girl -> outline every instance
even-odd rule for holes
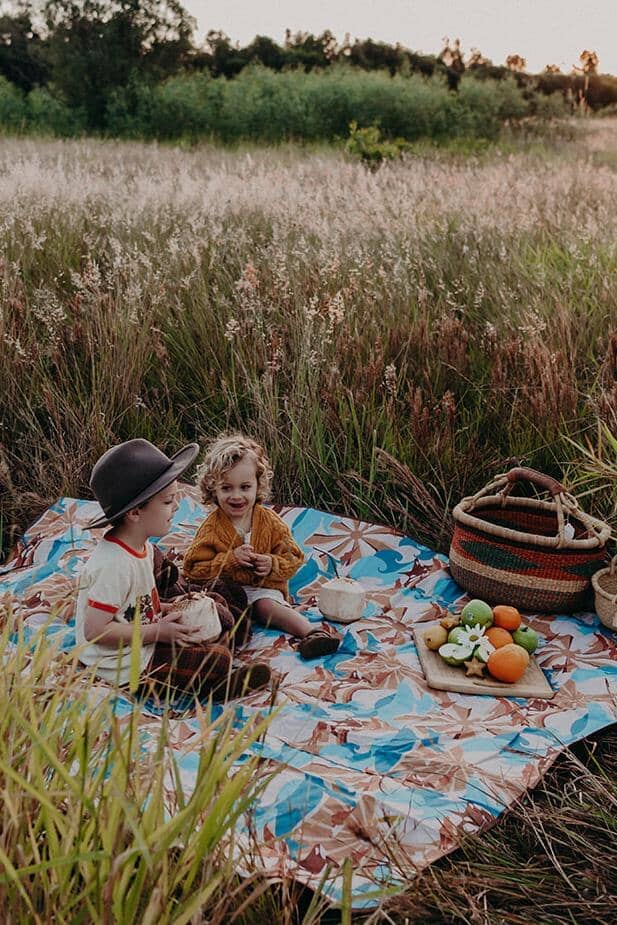
[[[300,568],[304,557],[286,525],[276,513],[262,505],[269,493],[272,471],[264,450],[259,444],[240,434],[219,437],[212,443],[198,472],[198,483],[204,503],[217,505],[202,524],[184,558],[183,574],[192,581],[209,581],[220,576],[233,579],[244,587],[253,616],[258,622],[281,630],[299,639],[299,652],[303,658],[310,659],[333,653],[340,645],[340,636],[321,625],[317,627],[289,605],[288,581]]]

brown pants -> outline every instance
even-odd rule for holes
[[[213,643],[188,647],[174,646],[157,642],[142,688],[146,691],[150,690],[160,696],[168,692],[175,693],[187,693],[202,697],[212,694],[215,699],[219,696],[223,696],[232,665],[232,654],[228,644]]]

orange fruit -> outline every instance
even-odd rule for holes
[[[501,647],[492,652],[487,662],[487,669],[492,676],[498,680],[509,683],[514,683],[520,679],[526,670],[530,657],[528,652],[522,647],[512,643]]]
[[[509,644],[513,643],[513,638],[510,632],[503,628],[498,626],[493,626],[485,631],[484,637],[488,639],[496,650],[497,649]]]
[[[515,631],[521,625],[521,616],[519,612],[516,608],[506,605],[499,605],[493,608],[494,625],[509,631]]]

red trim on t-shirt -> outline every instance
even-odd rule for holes
[[[86,604],[90,607],[103,611],[107,613],[116,614],[118,607],[97,601],[96,600],[88,599]]]
[[[160,614],[161,610],[161,604],[160,599],[156,585],[152,590],[151,596],[152,600],[153,609],[155,614],[156,615]]]
[[[137,551],[133,549],[115,536],[105,535],[103,538],[109,542],[114,543],[118,545],[127,552],[135,557],[142,559],[147,558],[147,549],[145,546],[142,552]]]

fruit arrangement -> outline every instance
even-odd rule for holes
[[[523,625],[520,613],[516,608],[501,604],[493,608],[483,601],[474,598],[465,606],[460,615],[448,615],[424,634],[424,641],[427,647],[440,655],[447,664],[464,667],[468,676],[483,677],[485,671],[497,680],[508,683],[516,683],[523,675],[538,644],[538,635],[531,627]]]

